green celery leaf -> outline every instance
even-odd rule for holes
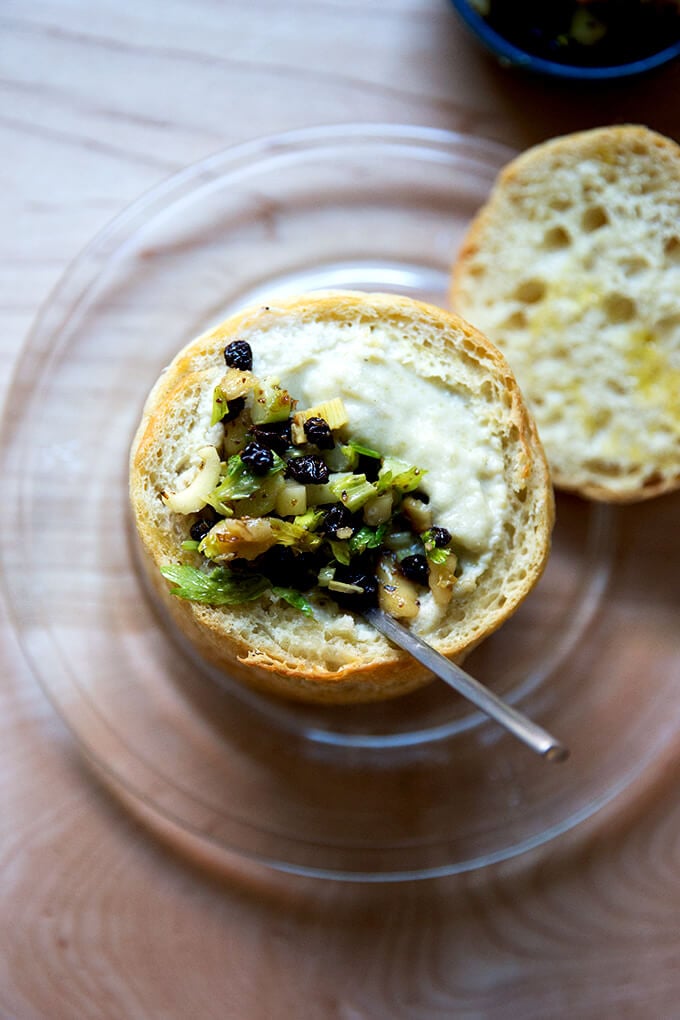
[[[342,448],[343,450],[352,451],[357,454],[376,459],[381,459],[381,454],[377,451],[362,444],[351,438]]]
[[[427,559],[434,564],[440,564],[445,563],[451,554],[449,549],[435,547],[430,549],[426,545],[425,550]]]
[[[267,579],[259,575],[245,577],[234,574],[226,568],[218,567],[207,574],[200,570],[187,565],[167,565],[161,568],[162,575],[172,583],[171,594],[184,599],[209,605],[227,605],[244,603],[258,598],[269,586]]]
[[[215,386],[213,393],[213,399],[211,419],[211,426],[213,426],[222,420],[227,413],[228,409],[228,402],[225,394],[219,384]]]
[[[432,531],[428,529],[421,534],[421,539],[423,543],[426,555],[429,561],[436,564],[441,564],[447,561],[450,554],[450,543],[445,547],[437,547]]]
[[[292,523],[296,526],[303,528],[310,532],[315,532],[323,519],[324,515],[323,511],[310,507],[302,515],[295,516]]]
[[[338,562],[346,566],[350,565],[350,549],[348,541],[338,540],[329,540],[329,544],[332,551],[333,555]]]
[[[329,482],[329,488],[336,499],[344,504],[349,510],[353,512],[363,506],[368,500],[376,495],[376,489],[366,478],[365,474],[339,473],[330,475]]]
[[[313,608],[307,597],[297,590],[288,588],[276,586],[272,588],[273,593],[284,600],[307,616],[312,617],[314,616]]]
[[[264,475],[256,475],[243,463],[240,454],[234,454],[228,459],[226,475],[220,483],[207,497],[207,502],[219,513],[230,516],[232,512],[228,505],[230,501],[236,501],[249,498],[262,488],[264,480],[281,471],[285,466],[285,461],[274,453],[274,460],[272,468]]]
[[[349,550],[351,555],[358,555],[369,549],[377,548],[382,545],[383,539],[389,525],[387,521],[375,527],[371,527],[366,525],[360,528],[349,540]]]

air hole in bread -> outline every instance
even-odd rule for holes
[[[666,337],[673,332],[680,329],[680,313],[664,316],[657,321],[655,325],[655,331],[660,334]]]
[[[585,465],[587,469],[599,475],[616,478],[622,474],[622,468],[619,463],[607,461],[600,458],[593,458],[585,461]]]
[[[650,173],[647,178],[641,181],[639,189],[640,194],[645,195],[653,194],[657,189],[657,183],[656,176]]]
[[[675,263],[680,262],[680,237],[673,235],[664,241],[664,255],[670,260]]]
[[[537,302],[544,298],[546,293],[546,285],[544,281],[538,278],[531,278],[520,283],[514,295],[518,300],[528,304],[532,304]]]
[[[478,278],[484,276],[486,272],[486,266],[481,263],[471,263],[467,270],[472,277]]]
[[[636,306],[634,301],[625,295],[614,293],[606,297],[604,303],[604,311],[610,323],[615,324],[624,323],[630,321],[636,313]]]
[[[588,433],[592,436],[597,432],[606,428],[612,420],[612,412],[610,408],[599,408],[589,415],[585,422]]]
[[[511,408],[513,403],[513,397],[509,391],[504,391],[499,395],[503,403],[506,408]],[[514,441],[516,441],[518,434],[514,431],[514,427],[510,430]]]
[[[549,202],[549,207],[557,211],[563,212],[572,208],[572,199],[565,195],[560,195],[552,198]]]
[[[511,314],[503,324],[503,327],[509,329],[525,329],[527,326],[527,317],[525,311],[520,309]]]
[[[648,268],[648,263],[642,258],[634,256],[620,260],[619,265],[626,276],[634,276]]]
[[[612,378],[610,377],[607,382],[607,386],[611,392],[622,396],[627,394],[628,388],[620,378]]]
[[[491,401],[496,397],[495,390],[493,384],[490,380],[486,380],[481,384],[479,392],[487,401]]]
[[[589,232],[593,232],[600,229],[608,223],[609,219],[606,211],[602,206],[595,205],[589,207],[584,210],[581,221],[581,225],[584,231]]]
[[[655,487],[664,482],[664,478],[662,474],[658,471],[654,471],[644,479],[642,484],[644,488],[650,488]]]
[[[571,235],[563,226],[559,225],[551,228],[545,233],[543,243],[545,248],[552,250],[559,250],[567,247],[572,243]]]

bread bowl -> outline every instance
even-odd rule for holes
[[[349,570],[357,553],[401,575],[404,550],[427,552],[427,575],[411,585],[415,604],[393,611],[447,656],[459,660],[519,606],[540,576],[548,554],[553,517],[552,485],[542,448],[514,377],[500,354],[476,329],[442,309],[393,295],[329,292],[304,295],[249,308],[189,343],[163,372],[148,397],[130,453],[130,496],[142,557],[152,583],[180,631],[207,660],[254,688],[288,698],[321,703],[371,702],[410,691],[430,681],[432,676],[380,636],[344,598],[342,560],[360,532],[382,536],[372,552],[352,550]],[[282,464],[270,462],[260,489],[225,508],[224,484],[233,495],[225,462],[242,469],[245,445],[285,426],[294,412],[292,436],[277,446]],[[247,580],[267,569],[271,579],[249,590],[250,601],[220,606],[182,598],[182,578],[210,575],[217,566]],[[311,591],[295,577],[299,599],[280,576],[283,554],[272,572],[271,549],[279,553],[277,516],[313,529],[293,551],[297,571],[302,550],[315,559]],[[347,505],[354,517],[350,530],[331,529],[327,512],[343,506],[360,473],[342,460],[359,456],[370,497]],[[305,483],[309,504],[275,504],[295,496],[300,461],[310,457],[331,462],[330,482]],[[342,410],[333,422],[334,448],[329,451],[308,428],[311,411],[336,400]],[[259,517],[270,523],[248,536],[251,546],[243,545],[243,527]],[[371,597],[390,598],[390,577],[383,574]],[[252,366],[235,356],[239,349],[251,351]],[[449,538],[436,548],[437,528]],[[232,516],[214,515],[218,505]],[[228,407],[227,422],[217,420]]]
[[[606,502],[632,502],[680,488],[680,146],[638,124],[594,129],[553,139],[529,150],[503,168],[489,198],[472,223],[453,268],[450,305],[479,328],[505,353],[534,415],[556,486]]]

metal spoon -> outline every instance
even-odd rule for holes
[[[510,706],[459,667],[414,634],[392,617],[378,609],[368,609],[364,611],[365,617],[375,628],[474,704],[537,753],[550,761],[563,762],[569,755],[568,749],[554,737],[514,708]]]

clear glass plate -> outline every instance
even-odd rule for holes
[[[396,291],[445,305],[449,268],[464,230],[511,151],[486,141],[424,128],[355,125],[294,132],[230,149],[187,169],[137,201],[96,238],[69,269],[42,312],[25,347],[10,391],[1,448],[5,494],[2,535],[3,574],[16,631],[34,672],[92,764],[126,803],[169,839],[228,862],[236,854],[286,871],[357,880],[395,880],[465,871],[511,857],[561,834],[618,795],[670,745],[678,727],[671,689],[678,680],[678,629],[648,630],[659,671],[643,686],[631,654],[636,630],[628,624],[632,574],[651,558],[633,511],[627,513],[561,496],[551,562],[537,588],[511,621],[468,659],[468,669],[564,741],[572,751],[567,765],[546,764],[440,684],[381,706],[327,709],[288,705],[247,691],[225,676],[216,674],[184,647],[147,591],[137,564],[127,505],[127,453],[145,396],[162,368],[185,342],[246,303],[280,293],[332,287]],[[659,501],[662,515],[678,503]]]

